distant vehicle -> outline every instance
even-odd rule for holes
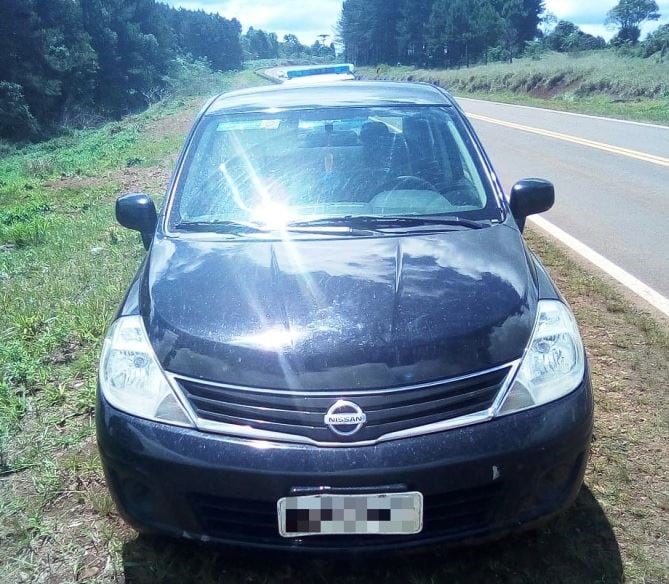
[[[541,263],[527,248],[521,235],[527,215],[548,210],[555,200],[552,184],[535,178],[518,182],[507,200],[473,128],[448,93],[426,84],[359,82],[294,87],[289,84],[229,93],[210,101],[198,118],[186,141],[160,215],[145,193],[119,197],[115,212],[120,224],[140,232],[148,252],[106,337],[101,359],[96,413],[98,442],[110,492],[124,518],[141,530],[206,541],[297,550],[363,551],[481,540],[536,524],[571,505],[582,483],[592,431],[593,399],[586,356],[574,317]]]
[[[285,70],[285,80],[293,83],[297,82],[322,83],[345,80],[355,80],[355,66],[352,64],[338,64],[336,65],[325,65],[297,67],[290,67]]]

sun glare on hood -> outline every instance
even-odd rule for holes
[[[296,330],[276,327],[278,328],[272,328],[257,334],[241,336],[232,339],[231,344],[242,347],[272,351],[286,349],[292,346],[302,338],[303,334]]]

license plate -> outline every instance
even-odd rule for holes
[[[422,529],[423,509],[423,495],[417,491],[405,493],[371,494],[325,494],[290,497],[280,499],[277,504],[279,529],[280,535],[284,537],[299,537],[313,535],[356,535],[365,534],[406,535],[419,533]]]

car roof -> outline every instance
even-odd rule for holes
[[[426,105],[449,106],[453,105],[450,96],[436,87],[425,83],[374,81],[341,81],[334,83],[301,84],[295,85],[285,84],[248,89],[225,93],[214,99],[206,111],[206,115],[265,111],[273,109],[314,109],[336,107],[361,107],[412,105]]]

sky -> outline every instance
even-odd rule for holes
[[[320,34],[329,34],[334,39],[335,27],[341,8],[342,0],[166,0],[168,4],[191,9],[202,9],[209,12],[217,12],[223,16],[230,18],[235,17],[240,21],[245,30],[250,26],[276,32],[282,40],[284,34],[295,33],[303,44],[312,44]],[[572,21],[586,32],[609,39],[616,32],[604,26],[605,14],[616,4],[618,0],[545,0],[546,7],[560,19]],[[660,24],[669,22],[669,0],[657,0],[663,18],[658,22],[646,23],[642,30],[643,35],[652,30]]]

